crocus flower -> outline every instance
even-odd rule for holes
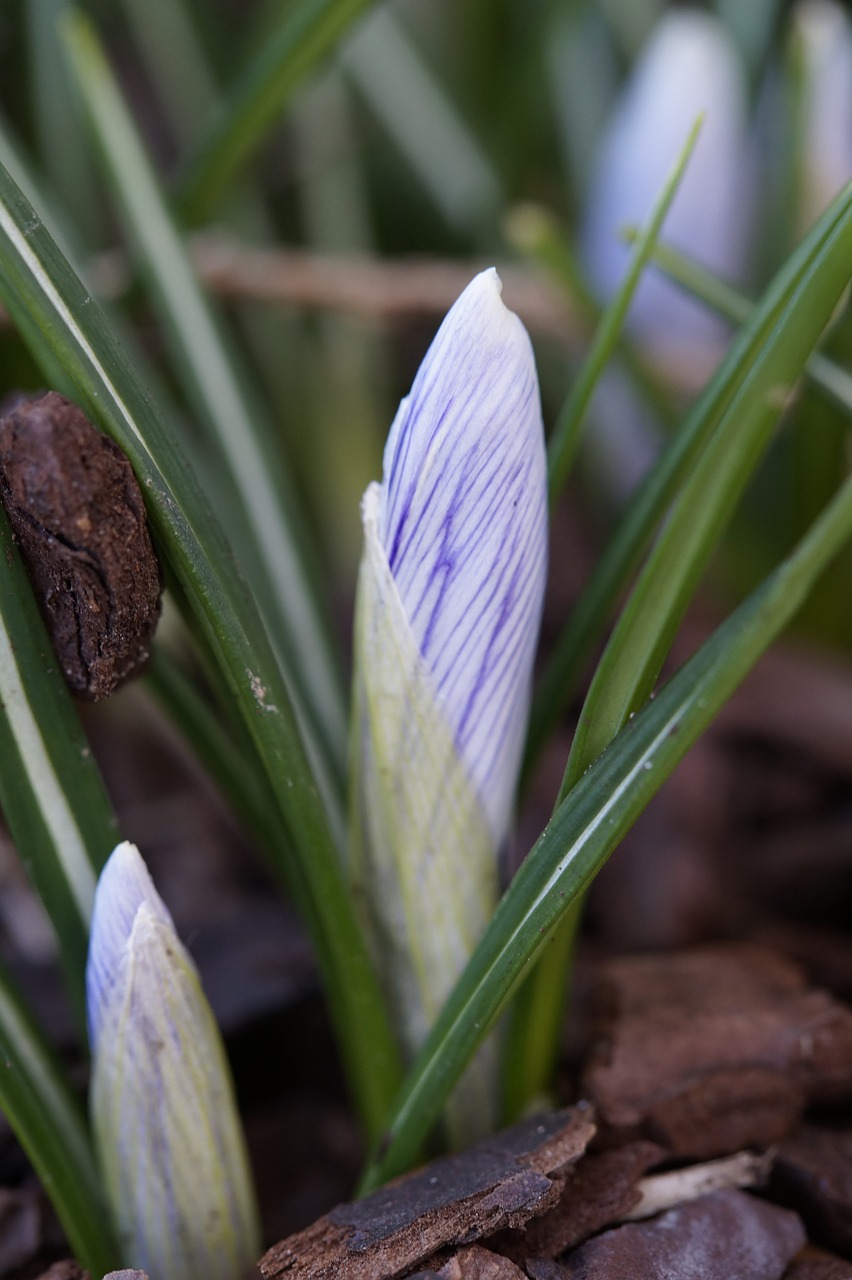
[[[694,10],[669,10],[656,25],[613,112],[600,148],[585,219],[583,243],[590,279],[606,299],[613,293],[625,270],[629,250],[620,235],[625,225],[640,225],[646,221],[698,115],[705,114],[701,134],[665,221],[661,237],[725,277],[736,278],[741,272],[747,239],[750,183],[745,78],[737,52],[724,27],[714,16]],[[717,341],[725,331],[708,311],[651,269],[638,288],[630,318],[635,336],[667,349]]]
[[[498,893],[498,853],[507,835],[529,708],[530,684],[546,574],[546,466],[538,386],[531,345],[522,324],[501,302],[499,276],[490,269],[474,279],[445,318],[391,427],[384,455],[382,483],[369,486],[362,503],[365,544],[358,585],[355,631],[353,830],[352,872],[406,1048],[415,1053],[494,909]],[[491,1086],[471,1090],[468,1132],[490,1125]],[[475,1119],[478,1106],[490,1112]]]
[[[87,969],[88,1021],[93,1060],[91,1103],[93,1125],[107,1193],[127,1265],[144,1269],[152,1280],[238,1280],[259,1254],[259,1239],[250,1174],[222,1043],[194,966],[135,846],[123,842],[114,850],[101,875],[96,892]]]

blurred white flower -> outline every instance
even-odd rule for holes
[[[175,933],[174,926],[136,847],[124,842],[116,847],[102,872],[96,893],[87,970],[87,1006],[93,1062],[91,1093],[92,1120],[107,1193],[127,1265],[144,1269],[152,1280],[238,1280],[259,1254],[259,1234],[246,1152],[221,1039],[191,959]]]
[[[664,224],[661,238],[721,275],[736,280],[743,265],[750,214],[749,150],[744,73],[737,53],[723,25],[711,15],[694,10],[670,10],[656,25],[615,108],[601,145],[584,223],[583,248],[590,279],[605,300],[614,292],[624,272],[629,252],[620,234],[625,226],[645,223],[698,115],[705,114],[699,139]],[[641,282],[631,310],[630,324],[636,337],[668,352],[719,342],[725,331],[713,315],[650,267]]]
[[[531,344],[521,323],[501,302],[499,277],[492,269],[477,276],[448,313],[394,421],[385,450],[382,483],[369,486],[362,505],[365,541],[356,608],[353,743],[353,874],[405,1045],[411,1055],[417,1050],[497,904],[498,853],[507,833],[528,716],[531,680],[546,574],[547,510],[545,450],[538,386]],[[469,1132],[493,1121],[494,1090],[484,1084],[470,1100]],[[492,1114],[477,1121],[472,1114],[485,1108]]]

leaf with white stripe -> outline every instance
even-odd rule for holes
[[[106,1206],[95,1158],[80,1108],[66,1079],[4,970],[0,972],[0,1109],[24,1149],[51,1200],[77,1258],[93,1276],[110,1271],[120,1263],[118,1250],[106,1221]]]
[[[0,804],[23,863],[56,928],[65,975],[79,1014],[83,1008],[83,984],[89,923],[98,871],[117,840],[117,829],[111,806],[38,610],[4,512],[0,509],[0,754]]]

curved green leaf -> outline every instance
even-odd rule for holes
[[[680,622],[721,533],[771,437],[774,426],[852,275],[852,182],[813,231],[805,268],[762,345],[755,349],[742,378],[718,418],[712,435],[687,481],[622,613],[595,673],[578,725],[562,789],[563,796],[651,691]]]
[[[187,223],[199,223],[209,216],[218,198],[251,151],[262,142],[265,133],[298,87],[330,51],[349,27],[364,13],[376,4],[376,0],[301,0],[285,7],[278,25],[263,42],[258,53],[241,74],[220,107],[198,149],[189,164],[179,194],[179,209]]]
[[[765,448],[786,401],[852,273],[852,183],[768,290],[775,306],[762,303],[643,490],[627,519],[641,549],[651,530],[650,519],[701,442],[704,446],[683,486],[670,517],[618,621],[593,678],[576,731],[559,798],[563,798],[651,690],[695,587],[734,507]],[[578,920],[570,916],[527,988],[519,996],[515,1047],[509,1078],[509,1104],[517,1108],[521,1094],[545,1088],[556,1052],[574,929]],[[637,551],[623,541],[624,524],[614,539],[621,563],[608,547],[603,564],[625,570]],[[591,615],[602,602],[599,576],[591,586]]]
[[[58,1215],[76,1257],[92,1275],[101,1275],[121,1265],[120,1255],[109,1228],[104,1197],[91,1143],[78,1105],[63,1074],[4,971],[0,970],[0,1090],[0,1107],[29,1158]]]
[[[618,599],[649,546],[652,537],[687,474],[751,374],[757,356],[785,312],[788,325],[796,325],[790,304],[826,243],[827,229],[848,207],[852,198],[847,188],[782,267],[736,338],[717,372],[630,503],[597,564],[535,691],[526,756],[526,769],[534,761],[576,689],[589,654],[599,640]]]
[[[340,787],[345,758],[346,718],[339,675],[332,659],[330,642],[302,563],[292,525],[297,504],[293,494],[275,483],[260,441],[271,433],[260,428],[245,374],[239,372],[236,357],[200,287],[184,245],[172,221],[138,133],[90,22],[72,10],[63,25],[79,88],[97,138],[108,177],[118,197],[122,215],[161,322],[170,339],[169,352],[190,401],[214,440],[226,474],[234,481],[240,522],[231,539],[244,561],[273,640],[286,662],[289,689],[307,733],[315,739]]]
[[[89,923],[97,875],[119,836],[114,815],[26,577],[4,511],[0,508],[0,753],[0,803],[20,857],[56,929],[65,976],[81,1023],[85,1006],[84,979]]]
[[[72,377],[84,408],[124,449],[140,482],[159,549],[165,554],[214,657],[222,669],[275,793],[287,839],[278,851],[282,869],[304,910],[317,950],[345,1064],[368,1131],[380,1125],[399,1070],[397,1051],[379,990],[346,886],[330,826],[312,775],[285,683],[278,669],[256,607],[238,573],[229,546],[178,445],[101,312],[51,240],[35,211],[5,171],[0,170],[0,292],[6,298],[15,293],[39,332]]]
[[[670,278],[723,317],[738,325],[746,323],[754,308],[754,301],[695,261],[668,245],[658,243],[654,248],[653,259]],[[807,361],[805,372],[809,380],[839,408],[852,415],[852,373],[819,352],[814,352]]]
[[[618,344],[630,306],[645,269],[652,257],[661,229],[696,145],[702,122],[700,117],[693,126],[649,217],[637,240],[626,272],[618,289],[604,311],[591,348],[583,363],[580,373],[555,425],[548,447],[549,478],[549,498],[552,506],[564,488],[595,389]]]

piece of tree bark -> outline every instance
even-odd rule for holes
[[[77,695],[94,700],[105,697],[144,668],[160,613],[161,573],[148,530],[144,500],[132,468],[117,444],[91,423],[77,406],[53,391],[33,400],[22,399],[0,417],[0,496],[65,680]]]
[[[743,1192],[725,1190],[678,1207],[650,1221],[625,1225],[596,1236],[571,1253],[562,1264],[562,1280],[669,1280],[673,1277],[700,1276],[702,1280],[781,1280],[788,1264],[805,1242],[804,1228],[796,1214],[756,1199]]]
[[[681,1157],[705,1159],[749,1146],[768,1146],[794,1130],[808,1101],[840,1101],[852,1097],[852,1011],[824,992],[807,988],[798,967],[761,948],[741,945],[717,945],[674,954],[626,957],[603,966],[598,1000],[599,1012],[595,1043],[584,1074],[584,1093],[594,1104],[602,1123],[624,1136],[643,1136],[659,1142]]]
[[[421,1270],[408,1277],[408,1280],[525,1280],[525,1273],[506,1257],[476,1244],[461,1249],[437,1269]]]
[[[809,1245],[797,1254],[784,1274],[783,1280],[852,1280],[852,1264],[840,1257]]]
[[[391,1280],[427,1263],[441,1249],[471,1243],[504,1228],[519,1227],[557,1203],[572,1165],[581,1157],[595,1131],[590,1107],[582,1105],[527,1121],[458,1155],[445,1157],[355,1203],[339,1206],[313,1225],[273,1247],[259,1262],[264,1280],[333,1280],[344,1275],[347,1280]]]
[[[521,1265],[527,1266],[530,1259],[553,1258],[624,1216],[640,1199],[639,1183],[645,1172],[666,1156],[664,1150],[654,1143],[642,1141],[597,1154],[587,1154],[571,1170],[558,1204],[541,1217],[532,1220],[519,1230],[509,1230],[489,1239],[488,1243]]]

